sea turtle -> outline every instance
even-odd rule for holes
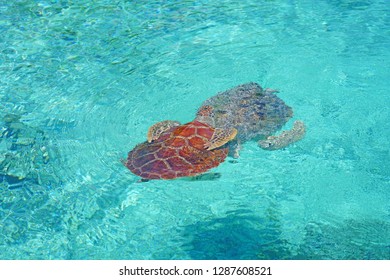
[[[192,176],[202,173],[212,168],[217,166],[224,161],[228,153],[228,149],[225,144],[236,136],[237,130],[228,126],[221,128],[214,128],[213,107],[207,105],[200,108],[194,121],[181,125],[175,121],[165,121],[157,123],[150,127],[147,136],[147,141],[136,146],[133,150],[129,152],[127,160],[124,164],[130,171],[139,176],[146,179],[171,179],[179,177]]]
[[[214,107],[214,121],[216,126],[221,128],[232,127],[236,128],[238,131],[237,138],[228,145],[234,145],[230,150],[234,157],[238,157],[238,152],[240,147],[240,143],[252,139],[256,139],[260,141],[258,143],[261,148],[269,150],[281,149],[292,143],[302,139],[305,133],[305,127],[302,121],[295,121],[293,129],[284,132],[278,136],[271,136],[277,131],[293,116],[292,108],[286,105],[283,100],[276,96],[277,90],[269,89],[263,89],[259,84],[251,82],[252,83],[242,84],[224,92],[219,93],[203,102],[202,106],[208,105]]]

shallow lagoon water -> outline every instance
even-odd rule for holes
[[[85,4],[81,1],[14,1],[0,4],[0,110],[1,123],[0,244],[0,259],[390,259],[390,140],[389,119],[390,8],[386,1],[209,1],[102,1]],[[221,173],[221,178],[200,180],[182,179],[142,183],[120,163],[130,149],[144,140],[148,127],[158,121],[169,119],[185,122],[192,120],[197,109],[204,100],[219,92],[249,81],[280,90],[279,96],[294,109],[295,119],[301,119],[307,124],[307,134],[303,140],[280,151],[263,151],[253,142],[244,143],[239,160],[230,159],[211,171]]]

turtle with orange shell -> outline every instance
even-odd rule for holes
[[[180,177],[193,176],[203,173],[217,166],[224,161],[228,154],[228,148],[226,143],[235,138],[237,131],[234,127],[214,128],[214,115],[212,106],[207,105],[201,107],[198,111],[195,119],[191,122],[181,125],[176,121],[164,121],[157,123],[150,127],[147,136],[147,141],[138,145],[129,152],[127,159],[124,163],[129,170],[135,174],[145,179],[172,179]]]

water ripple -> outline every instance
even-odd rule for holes
[[[203,258],[208,256],[246,258],[349,258],[352,251],[367,247],[368,253],[359,252],[361,258],[384,258],[389,242],[385,237],[388,229],[389,172],[388,125],[388,69],[382,66],[389,60],[388,17],[389,8],[381,1],[321,1],[314,7],[310,1],[286,2],[230,1],[229,5],[223,1],[97,1],[87,4],[64,1],[21,1],[0,4],[0,132],[2,136],[0,140],[0,258],[77,259],[89,258]],[[168,118],[184,123],[192,120],[197,109],[204,100],[218,92],[248,81],[256,81],[264,86],[280,89],[280,97],[294,108],[295,116],[306,121],[309,131],[305,139],[287,149],[270,153],[260,150],[254,142],[245,143],[239,160],[221,165],[215,171],[223,174],[220,178],[206,181],[185,179],[142,183],[120,163],[130,149],[144,140],[148,126]],[[226,247],[213,244],[212,251],[204,252],[208,242],[215,243],[215,234],[223,238],[245,241],[251,251],[221,256]],[[335,239],[343,245],[339,252],[326,251]],[[261,249],[257,236],[267,239],[267,250]],[[325,249],[317,252],[314,240],[320,240]],[[236,226],[242,221],[248,231],[247,235]],[[230,235],[225,232],[230,225],[235,229]],[[251,209],[250,215],[240,215],[247,209]],[[374,240],[363,239],[365,234]]]

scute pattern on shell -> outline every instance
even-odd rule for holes
[[[192,176],[202,173],[212,168],[217,166],[224,161],[228,153],[228,148],[225,146],[209,151],[204,148],[205,143],[210,140],[215,128],[197,121],[193,121],[184,125],[174,127],[164,133],[156,140],[150,143],[146,142],[137,145],[128,155],[126,166],[135,174],[146,179],[171,179],[179,177]]]
[[[215,126],[223,128],[232,127],[238,129],[237,139],[244,141],[256,138],[261,139],[273,134],[283,126],[293,115],[292,108],[286,105],[285,102],[275,95],[276,90],[268,89],[264,89],[256,83],[253,82],[237,86],[229,90],[219,93],[205,101],[202,105],[210,105],[214,107],[214,115]]]

